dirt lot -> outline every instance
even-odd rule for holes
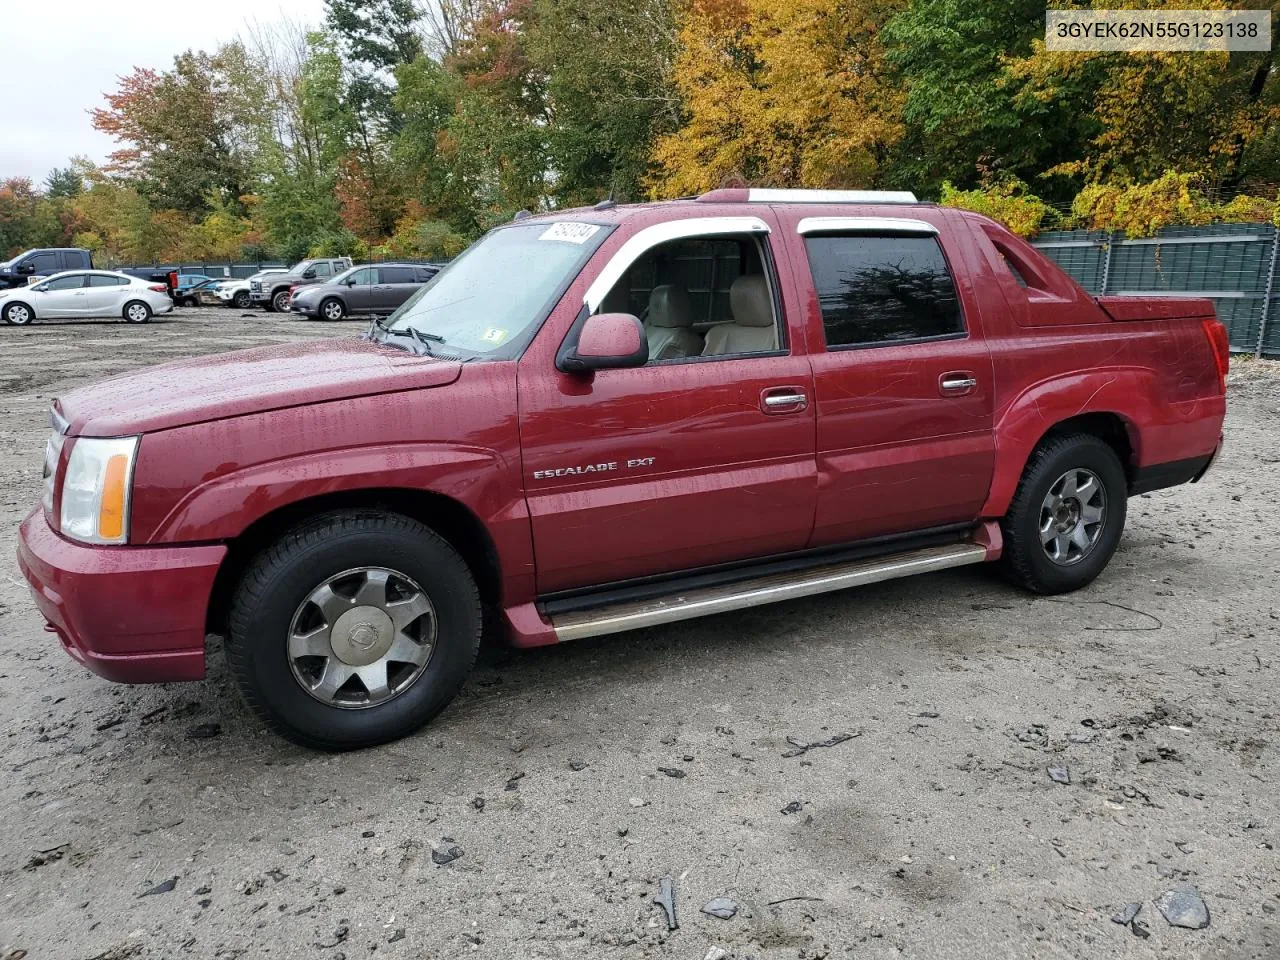
[[[703,958],[717,944],[733,958],[1275,958],[1280,955],[1280,792],[1276,788],[1280,622],[1275,600],[1280,561],[1280,374],[1272,364],[1239,363],[1233,378],[1226,458],[1204,483],[1134,500],[1122,550],[1100,582],[1073,598],[1033,599],[975,568],[538,652],[488,651],[459,701],[422,734],[385,748],[334,757],[290,747],[247,718],[215,650],[205,684],[135,688],[110,685],[73,664],[44,630],[13,562],[15,526],[38,497],[48,398],[76,384],[154,361],[268,342],[360,330],[217,310],[190,311],[143,328],[90,322],[0,329],[0,743],[0,958],[65,958],[650,957]],[[1189,882],[1207,901],[1212,924],[1199,931],[1171,927],[1151,901]],[[674,878],[678,929],[670,933],[654,899],[662,876]],[[731,920],[699,913],[706,901],[724,895],[739,905]],[[1143,901],[1136,930],[1110,921],[1127,901]],[[843,735],[852,739],[802,752],[793,746]],[[1070,784],[1053,782],[1046,767],[1067,765]]]

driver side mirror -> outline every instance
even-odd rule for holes
[[[346,280],[345,283],[349,288],[355,286],[357,282],[355,278],[351,277]]]
[[[624,313],[603,313],[589,316],[576,331],[576,337],[571,333],[559,351],[556,366],[560,371],[570,373],[585,373],[600,369],[641,367],[647,363],[649,356],[647,340],[641,321],[633,315]]]
[[[302,277],[304,279],[314,279],[316,276],[316,272],[314,268],[311,268],[303,272]]]

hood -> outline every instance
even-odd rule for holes
[[[188,359],[138,370],[72,391],[54,403],[69,425],[69,436],[119,436],[137,434],[294,406],[335,401],[373,394],[428,388],[450,384],[460,376],[461,363],[421,356],[365,341],[344,339],[285,344]]]

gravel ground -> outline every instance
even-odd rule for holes
[[[541,651],[488,650],[459,700],[427,730],[398,744],[349,755],[312,754],[269,735],[245,714],[216,650],[203,685],[112,686],[73,664],[45,632],[12,560],[16,525],[37,498],[47,402],[62,389],[146,363],[267,342],[360,330],[217,310],[186,310],[146,327],[81,322],[0,329],[0,491],[0,713],[3,717],[0,854],[0,959],[137,957],[494,958],[624,957],[733,958],[1273,958],[1280,957],[1276,683],[1280,638],[1274,591],[1280,564],[1280,373],[1273,364],[1240,361],[1233,373],[1225,458],[1203,483],[1134,500],[1122,549],[1098,583],[1072,598],[1035,599],[974,568]],[[1212,916],[1206,930],[1171,927],[1152,901],[1187,883],[1199,890]],[[673,878],[679,929],[670,932],[655,899],[663,877]],[[699,912],[715,896],[738,904],[730,920]],[[1143,903],[1134,926],[1109,919],[1130,900]],[[1067,785],[1047,773],[1057,763],[1069,768]],[[801,751],[794,744],[851,738]]]

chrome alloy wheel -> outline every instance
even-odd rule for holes
[[[1040,540],[1047,556],[1055,564],[1066,566],[1074,564],[1085,558],[1095,547],[1102,533],[1106,517],[1106,493],[1098,476],[1088,469],[1076,468],[1066,472],[1052,484],[1042,503],[1039,520]]]
[[[139,323],[145,322],[149,317],[151,311],[143,304],[135,302],[129,305],[126,310],[126,317],[130,322]]]
[[[428,596],[417,583],[398,571],[379,567],[361,567],[338,573],[315,588],[296,610],[288,633],[288,657],[294,678],[312,697],[330,706],[346,709],[360,709],[382,704],[407,690],[425,672],[435,645],[438,618]]]
[[[15,303],[7,308],[5,316],[8,323],[15,325],[24,325],[30,322],[32,315],[30,310],[25,304]]]
[[[330,300],[325,302],[322,308],[325,319],[332,321],[343,319],[344,309],[341,303],[336,300]]]

